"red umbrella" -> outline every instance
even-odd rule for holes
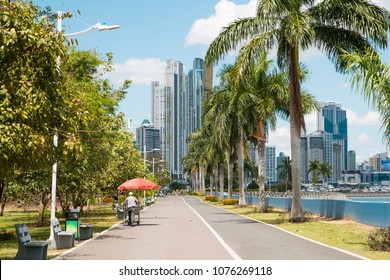
[[[120,185],[118,188],[118,190],[145,190],[158,189],[158,185],[157,185],[153,182],[149,180],[141,178],[137,178],[129,180],[128,180]]]

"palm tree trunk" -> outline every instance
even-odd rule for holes
[[[214,184],[215,188],[214,191],[214,195],[217,199],[218,193],[218,182],[219,184],[218,179],[218,163],[214,168]]]
[[[210,183],[209,187],[210,191],[209,195],[211,196],[213,195],[214,179],[214,171],[212,171],[210,175]]]
[[[299,73],[298,46],[291,46],[289,52],[289,80],[290,102],[290,126],[291,148],[292,174],[292,193],[291,222],[303,218],[303,211],[301,197],[301,188],[300,165],[300,143],[301,141],[300,136],[301,128],[305,129],[302,106],[301,97],[299,77]]]
[[[220,193],[219,197],[221,201],[222,200],[224,199],[224,165],[225,164],[221,163],[219,165],[219,183]]]
[[[233,179],[233,164],[230,160],[230,150],[229,153],[227,157],[228,173],[228,198],[231,199],[233,194],[233,189],[232,185]]]
[[[258,174],[259,194],[259,207],[262,208],[265,206],[265,141],[259,140],[258,143]]]
[[[203,165],[201,166],[200,167],[200,181],[201,187],[203,194],[205,191],[205,169]]]
[[[246,206],[245,196],[244,183],[244,140],[243,131],[241,130],[240,140],[238,148],[238,165],[239,185],[239,206]]]

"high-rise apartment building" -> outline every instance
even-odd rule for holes
[[[265,149],[265,156],[266,174],[266,179],[267,185],[271,185],[277,182],[276,171],[276,148],[273,146],[266,146]]]
[[[282,152],[281,151],[276,159],[276,177],[277,181],[281,181],[280,174],[281,174],[283,170],[282,168],[278,168],[278,166],[282,166],[283,164],[283,160],[286,158],[290,158],[287,156]]]
[[[165,69],[163,85],[155,81],[151,83],[152,103],[152,119],[155,126],[161,130],[161,137],[162,155],[173,178],[179,180],[184,179],[182,159],[187,153],[187,144],[186,139],[194,131],[202,126],[202,120],[205,91],[205,77],[204,60],[200,58],[194,58],[193,65],[187,76],[183,71],[183,63],[172,59],[167,61],[167,65]]]
[[[150,124],[149,120],[144,120],[140,126],[136,128],[136,136],[137,148],[141,151],[145,151],[161,150],[160,131],[157,127],[156,129],[152,124]]]
[[[189,135],[197,129],[201,128],[202,124],[202,119],[204,99],[204,87],[205,83],[204,68],[204,60],[200,58],[195,58],[193,62],[193,68],[189,71],[188,78],[188,97],[187,106],[188,110],[187,113],[188,117],[187,119],[188,131]]]
[[[353,171],[357,170],[356,161],[356,152],[354,150],[350,150],[351,151],[348,151],[347,168],[348,171]]]
[[[340,170],[347,170],[348,146],[348,139],[347,122],[346,111],[342,109],[340,104],[333,102],[320,102],[321,107],[318,113],[317,118],[317,122],[318,130],[327,132],[332,134],[334,145],[336,150],[342,149],[340,151],[342,154],[340,165]]]
[[[334,148],[332,134],[322,131],[317,131],[309,135],[301,137],[301,178],[302,182],[307,182],[311,181],[312,177],[311,172],[309,175],[308,170],[311,161],[328,162],[332,169],[336,168],[333,163],[336,156],[334,152]],[[336,178],[332,178],[332,180],[337,180]],[[341,171],[340,173],[340,179],[341,177]]]
[[[165,118],[165,159],[168,165],[168,169],[171,173],[173,179],[183,179],[183,170],[182,159],[184,155],[185,145],[186,128],[185,124],[186,122],[185,111],[187,91],[187,75],[184,74],[183,69],[183,63],[172,59],[167,61],[167,67],[165,68],[164,79],[166,89],[165,96],[166,103]]]
[[[151,119],[154,127],[160,130],[161,152],[163,158],[165,161],[165,146],[166,148],[165,142],[166,136],[165,138],[166,132],[166,94],[167,88],[161,84],[157,81],[151,81],[151,110],[152,114]]]

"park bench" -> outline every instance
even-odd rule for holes
[[[18,240],[18,250],[14,260],[47,260],[47,254],[48,246],[49,242],[45,241],[32,241],[30,235],[28,226],[25,224],[16,224],[15,227]]]
[[[146,206],[150,206],[153,202],[151,198],[152,197],[147,197],[145,203]]]
[[[120,220],[124,220],[125,216],[125,211],[119,208],[121,207],[117,206],[116,209],[116,218]]]
[[[50,220],[53,228],[55,244],[51,244],[51,248],[56,249],[61,249],[70,248],[74,247],[75,236],[75,232],[66,231],[62,231],[61,228],[59,221],[57,218],[55,218]]]

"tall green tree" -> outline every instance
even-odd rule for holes
[[[382,120],[383,138],[383,142],[388,146],[390,146],[390,98],[388,93],[390,92],[390,69],[388,64],[382,62],[379,55],[371,50],[365,53],[353,52],[344,52],[342,56],[341,63],[346,65],[344,71],[348,76],[353,87],[363,95],[366,99],[379,113]]]
[[[284,157],[281,164],[276,167],[278,168],[276,169],[281,170],[280,177],[280,179],[284,180],[285,184],[285,190],[287,193],[288,187],[288,183],[291,182],[292,178],[292,166],[291,161],[289,157]]]
[[[314,161],[310,161],[309,164],[307,172],[309,174],[311,174],[311,177],[310,177],[313,184],[318,184],[319,182],[320,166],[320,162],[317,160],[312,160]]]
[[[70,47],[69,58],[61,64],[61,72],[66,82],[65,89],[73,93],[72,106],[70,110],[79,117],[72,124],[77,128],[75,138],[76,142],[67,142],[68,145],[75,148],[71,152],[59,158],[58,183],[58,192],[62,207],[66,208],[71,202],[73,208],[83,207],[88,200],[96,196],[100,187],[111,187],[112,192],[116,191],[116,187],[129,178],[140,176],[141,162],[140,153],[132,146],[133,136],[124,130],[125,124],[123,113],[118,113],[119,102],[124,98],[127,89],[130,85],[131,81],[125,81],[120,89],[115,89],[106,79],[102,78],[103,73],[112,69],[112,56],[109,52],[104,59],[96,50],[88,51],[80,51]]]
[[[306,0],[259,0],[255,17],[236,20],[224,29],[211,44],[206,55],[206,64],[217,62],[232,50],[239,48],[237,62],[241,67],[243,73],[246,67],[264,53],[274,48],[277,49],[277,59],[279,66],[288,68],[289,78],[290,106],[290,125],[293,196],[291,214],[291,221],[300,220],[303,216],[303,212],[300,192],[301,188],[300,170],[299,166],[300,158],[300,142],[301,130],[305,130],[304,114],[301,99],[301,73],[299,59],[299,52],[314,46],[322,51],[334,62],[339,61],[342,50],[363,52],[369,49],[375,52],[374,47],[387,48],[387,33],[389,25],[389,12],[385,9],[365,0],[326,0],[322,1]],[[343,70],[346,65],[342,63],[338,63],[336,70]]]
[[[319,166],[318,170],[322,177],[323,183],[323,187],[325,187],[325,185],[327,182],[328,177],[332,174],[332,168],[329,162],[324,161],[320,163]]]
[[[55,33],[54,24],[46,18],[40,16],[38,8],[28,1],[10,1],[0,0],[0,117],[0,197],[4,205],[5,201],[7,183],[14,178],[16,173],[36,168],[46,168],[52,163],[55,152],[53,141],[55,127],[69,132],[59,146],[60,151],[68,148],[63,144],[75,134],[70,127],[68,121],[74,117],[67,114],[66,96],[68,92],[62,90],[62,79],[57,66],[57,57],[66,56],[66,48],[62,37]]]

